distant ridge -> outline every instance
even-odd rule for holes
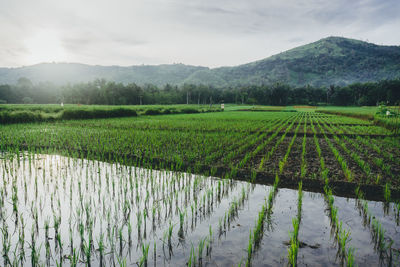
[[[377,81],[385,79],[393,79],[400,78],[400,46],[383,46],[352,39],[337,37],[329,37],[306,45],[300,46],[270,57],[250,63],[232,67],[223,67],[211,69],[206,67],[177,64],[132,66],[128,67],[114,66],[96,66],[74,63],[44,63],[30,66],[15,68],[0,68],[0,84],[15,84],[20,77],[25,77],[34,82],[48,81],[59,84],[86,82],[99,78],[122,83],[152,84],[160,86],[167,84],[180,85],[184,83],[203,84],[219,87],[246,85],[252,85],[271,84],[279,82],[297,86],[311,85],[315,86],[344,85],[357,82]]]

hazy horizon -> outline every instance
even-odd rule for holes
[[[400,2],[392,0],[383,2],[376,0],[346,2],[342,0],[333,2],[313,0],[309,1],[262,1],[258,0],[246,1],[188,1],[176,0],[166,1],[156,0],[143,2],[122,0],[114,1],[89,1],[81,2],[76,0],[60,3],[49,0],[29,1],[23,0],[0,4],[1,37],[0,42],[0,67],[18,67],[46,63],[79,63],[91,65],[112,66],[155,65],[181,63],[186,65],[203,66],[213,68],[223,66],[234,66],[262,59],[281,52],[331,36],[338,36],[366,41],[380,45],[400,45],[400,35],[395,34],[400,26]]]

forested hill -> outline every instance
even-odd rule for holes
[[[186,83],[211,85],[216,87],[271,84],[278,82],[298,87],[308,84],[314,86],[345,85],[357,82],[377,81],[387,79],[400,78],[400,46],[382,46],[352,39],[336,37],[329,37],[313,43],[295,48],[268,58],[243,65],[210,69],[206,67],[193,66],[178,64],[150,66],[146,65],[126,67],[114,66],[93,66],[81,64],[65,63],[45,63],[31,66],[16,68],[0,68],[0,84],[14,84],[23,76],[34,82],[48,81],[59,84],[86,82],[99,78],[122,83],[151,84],[161,86],[166,84],[179,85]]]
[[[315,86],[345,85],[357,82],[365,82],[399,78],[400,76],[400,46],[381,46],[352,39],[336,37],[329,37],[310,44],[298,47],[262,60],[235,67],[231,67],[214,69],[213,72],[224,80],[228,81],[232,84],[270,84],[278,82],[286,83],[295,86],[301,86],[309,84]]]

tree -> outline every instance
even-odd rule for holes
[[[271,94],[272,105],[277,105],[282,106],[287,104],[288,102],[288,98],[290,91],[290,87],[287,85],[285,85],[277,83],[272,87]]]

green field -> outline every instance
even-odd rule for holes
[[[190,106],[200,114],[167,114],[163,112],[146,115],[146,110],[185,110],[186,106],[113,107],[137,111],[137,115],[118,118],[68,119],[30,123],[17,123],[0,126],[1,173],[3,178],[0,187],[1,200],[0,209],[4,220],[0,222],[3,235],[3,264],[42,263],[46,265],[57,263],[84,265],[134,264],[181,265],[236,265],[288,264],[293,266],[318,261],[327,266],[377,264],[397,266],[400,246],[399,226],[400,196],[400,136],[391,129],[377,125],[375,121],[318,112],[324,110],[375,115],[375,108],[342,109],[338,108],[241,106],[226,105],[225,112],[207,112],[207,107]],[[63,112],[58,106],[7,106],[2,109],[35,111],[52,113]],[[324,222],[316,222],[314,217],[326,217]],[[319,238],[313,237],[313,232],[321,230]],[[82,107],[103,110],[108,107]],[[61,216],[61,210],[67,210],[66,216]],[[26,240],[21,240],[22,233],[26,234]],[[64,109],[78,109],[74,105]],[[42,206],[50,209],[42,213]],[[103,214],[99,219],[96,210]]]
[[[280,175],[289,177],[296,182],[300,178],[315,180],[323,180],[319,163],[316,159],[323,157],[333,158],[337,161],[328,166],[330,180],[382,186],[389,182],[396,189],[399,185],[398,155],[399,141],[392,131],[376,125],[369,121],[347,117],[323,114],[315,112],[287,112],[266,108],[262,109],[258,108],[259,112],[234,111],[219,113],[162,115],[90,120],[70,120],[50,123],[30,124],[18,124],[2,127],[1,136],[1,146],[3,151],[26,150],[43,153],[54,152],[69,156],[74,156],[106,161],[119,162],[130,165],[204,173],[224,175],[238,172],[243,176],[272,182],[278,168]],[[315,154],[318,146],[322,147],[320,155]],[[289,162],[290,168],[283,168],[278,166],[285,166]],[[307,152],[313,153],[306,158]]]

